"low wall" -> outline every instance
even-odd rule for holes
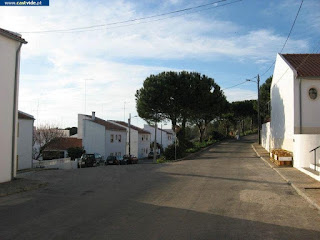
[[[36,167],[45,168],[51,168],[68,169],[73,169],[77,168],[77,161],[71,161],[71,159],[69,158],[62,158],[62,159],[44,160],[39,161],[35,160],[34,159],[33,166],[33,167],[38,168]]]
[[[262,124],[262,128],[260,133],[261,139],[261,146],[265,148],[269,153],[270,151],[270,137],[271,133],[270,126],[270,122],[266,122],[268,123]]]
[[[294,149],[293,153],[294,159],[294,167],[301,168],[309,168],[311,163],[314,163],[314,152],[309,153],[311,152],[309,151],[313,149],[320,145],[320,134],[295,134],[294,137]],[[320,148],[316,150],[316,156],[317,163],[319,163],[320,155]]]

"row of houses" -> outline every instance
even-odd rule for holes
[[[92,112],[92,115],[78,114],[78,130],[77,134],[70,136],[66,130],[59,130],[61,133],[58,138],[54,139],[48,144],[43,152],[42,158],[43,160],[63,158],[68,158],[68,148],[82,148],[88,153],[96,153],[101,155],[104,159],[110,156],[122,156],[129,153],[138,157],[139,159],[147,157],[151,150],[151,144],[154,140],[155,126],[145,125],[143,129],[135,126],[122,121],[110,120],[106,120],[96,117],[95,112]],[[38,145],[33,139],[34,121],[34,117],[19,110],[18,117],[18,132],[17,136],[18,140],[17,168],[19,170],[28,168],[32,168],[32,151]],[[161,129],[157,128],[157,146],[161,145],[164,150],[173,143],[174,137],[172,131],[167,129]]]

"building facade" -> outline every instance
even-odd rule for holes
[[[17,169],[20,170],[25,169],[32,168],[32,158],[33,142],[34,120],[35,120],[33,116],[28,114],[21,111],[19,111],[18,114],[18,121],[17,142]]]
[[[17,136],[18,114],[18,89],[19,83],[20,61],[20,52],[22,45],[27,43],[19,34],[6,30],[0,28],[0,82],[0,112],[1,110],[0,119],[1,124],[0,127],[0,150],[1,154],[0,161],[0,183],[3,182],[9,181],[16,175],[17,163]]]

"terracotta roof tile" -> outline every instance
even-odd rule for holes
[[[22,38],[20,34],[7,30],[0,28],[0,35],[2,35],[9,38],[26,44],[27,42],[26,40]]]
[[[133,125],[130,126],[130,127],[135,130],[139,132],[137,133],[144,134],[151,134],[151,133],[145,130],[140,128]],[[128,123],[121,121],[113,121],[115,122],[122,125],[126,127],[128,127]]]
[[[22,119],[35,120],[33,116],[25,113],[21,111],[18,111],[18,119]]]
[[[94,122],[103,126],[105,126],[105,129],[108,130],[125,131],[126,131],[126,128],[119,126],[108,121],[106,121],[102,119],[95,117],[95,120],[93,120],[91,119],[90,121]]]
[[[82,147],[82,139],[72,138],[57,138],[53,140],[48,144],[48,145],[45,150],[66,150],[69,148],[78,147]]]
[[[320,77],[320,54],[281,54],[285,59],[297,72],[298,77]]]

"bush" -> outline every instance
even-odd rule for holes
[[[173,144],[171,145],[169,145],[164,152],[164,155],[167,160],[175,160],[175,145]],[[177,145],[176,148],[176,158],[178,159],[182,158],[186,155],[185,152],[185,148],[181,146]]]
[[[68,148],[67,150],[68,152],[68,156],[73,160],[77,159],[75,158],[80,158],[84,152],[84,149],[79,147],[76,147],[72,148]]]
[[[221,140],[225,138],[225,136],[219,132],[217,131],[212,131],[210,135],[211,138],[215,140]]]
[[[163,156],[157,159],[157,163],[162,163],[166,162],[166,158]]]

